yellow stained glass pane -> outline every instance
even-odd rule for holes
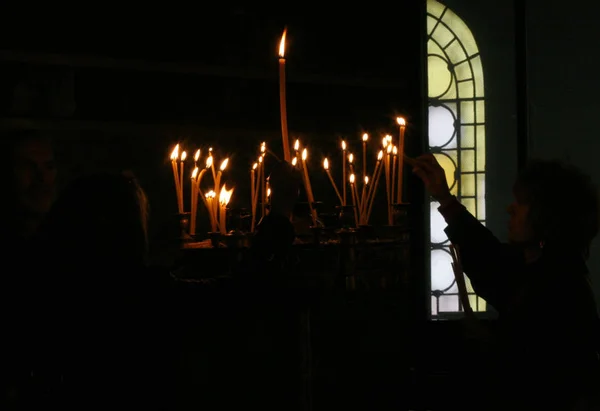
[[[475,154],[474,150],[470,149],[464,149],[466,150],[461,150],[461,157],[460,168],[462,172],[470,172],[475,171]]]
[[[473,76],[475,80],[475,97],[484,97],[484,79],[480,56],[478,56],[472,59],[471,58],[471,63],[473,72]]]
[[[475,311],[477,307],[477,299],[478,297],[474,294],[470,294],[468,297],[471,308]]]
[[[466,81],[458,82],[458,97],[461,99],[473,98],[474,96],[474,85],[473,81],[468,80],[470,81]]]
[[[464,207],[473,215],[476,215],[476,200],[472,198],[465,198],[461,201]]]
[[[482,100],[477,100],[475,104],[476,114],[476,121],[479,123],[484,123],[485,121],[485,102]]]
[[[478,298],[479,305],[478,310],[480,312],[485,312],[487,308],[487,303],[483,298],[479,297]]]
[[[447,46],[450,42],[455,36],[446,26],[442,24],[438,24],[433,33],[429,31],[430,35],[439,45],[443,47]]]
[[[475,178],[474,174],[462,174],[460,177],[461,195],[464,196],[474,196],[476,195],[475,190],[476,185],[475,184]]]
[[[438,20],[433,17],[428,15],[426,21],[427,19],[427,31],[428,35],[432,35],[431,34],[435,27],[436,28],[437,21]]]
[[[461,110],[460,114],[461,118],[461,123],[465,124],[468,123],[475,123],[475,105],[473,101],[464,101],[466,102],[461,102]]]
[[[460,145],[461,148],[474,148],[475,144],[475,126],[461,126]]]
[[[434,41],[429,40],[427,43],[428,53],[428,55],[434,55],[445,56],[444,52],[436,42]]]
[[[427,3],[427,13],[431,14],[436,17],[439,18],[442,14],[446,8],[446,6],[442,4],[435,0],[428,0]]]
[[[450,62],[457,65],[456,68],[457,69],[464,64],[457,64],[467,59],[467,56],[461,44],[460,37],[458,40],[453,42],[446,50],[447,55]],[[466,78],[471,78],[471,73],[470,68],[467,67],[467,72],[463,69],[455,71],[459,79]]]
[[[486,141],[485,126],[476,126],[476,133],[477,149],[476,147],[477,155],[477,161],[476,170],[480,172],[485,171],[486,167]]]
[[[456,15],[455,13],[448,9],[442,18],[442,22],[449,26],[455,34],[458,39],[462,42],[465,48],[468,55],[473,55],[478,52],[478,48],[475,40],[471,31],[461,18]]]
[[[486,219],[485,195],[485,174],[481,173],[478,173],[476,178],[477,180],[477,212],[476,217],[482,220]]]
[[[451,189],[451,192],[456,196],[457,186],[455,179],[455,173],[456,169],[454,164],[455,164],[452,160],[456,161],[456,158],[452,159],[448,157],[453,157],[452,155],[453,153],[455,158],[455,152],[451,151],[448,151],[443,154],[438,153],[434,154],[438,162],[445,172],[446,178],[448,185]]]
[[[428,72],[428,94],[430,98],[437,98],[443,96],[449,88],[452,89],[452,76],[448,68],[447,62],[442,57],[435,55],[429,55],[427,60]]]

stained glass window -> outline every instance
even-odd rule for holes
[[[429,147],[444,169],[451,191],[472,214],[485,224],[485,169],[486,165],[485,148],[485,109],[483,69],[478,47],[472,32],[462,19],[446,6],[435,0],[427,0],[427,46]],[[431,314],[433,318],[441,318],[463,311],[458,296],[458,291],[451,265],[451,256],[449,250],[449,241],[444,231],[446,224],[437,210],[439,204],[432,200],[430,204],[430,244]],[[466,281],[471,305],[475,311],[486,311],[486,302],[475,294],[467,277]]]

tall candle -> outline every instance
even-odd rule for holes
[[[349,178],[350,187],[351,193],[352,204],[354,212],[355,222],[355,226],[358,226],[358,216],[356,195],[355,184],[355,175],[352,173]]]
[[[395,195],[394,197],[396,184],[396,166],[398,154],[397,146],[393,146],[392,151],[392,159],[393,157],[392,164],[391,193],[391,202],[395,201]]]
[[[201,151],[202,150],[198,149],[195,154],[194,157],[194,164],[195,168],[197,166],[197,162],[199,159],[201,152]]]
[[[403,171],[404,167],[405,145],[404,138],[406,123],[403,117],[398,117],[397,122],[400,128],[399,137],[398,160],[398,175],[397,188],[397,203],[402,205],[403,201]]]
[[[342,177],[343,185],[342,189],[343,197],[343,206],[347,205],[347,198],[346,187],[347,183],[346,174],[346,147],[347,149],[346,143],[343,139],[341,144],[342,150],[342,157],[343,161],[342,166]]]
[[[360,220],[362,221],[364,217],[364,212],[363,210],[366,200],[367,187],[369,182],[369,178],[368,176],[364,176],[364,183],[362,189],[361,197],[359,203],[359,208]],[[365,224],[364,221],[363,224]]]
[[[296,139],[295,143],[294,144],[294,159],[296,159],[296,163],[299,157],[300,143],[299,139]],[[292,158],[292,165],[294,160]]]
[[[227,190],[225,184],[221,190],[219,196],[220,215],[219,220],[219,225],[221,234],[223,235],[227,234],[226,221],[226,216],[227,206],[230,200],[233,190]]]
[[[362,137],[363,153],[363,158],[362,162],[363,170],[363,177],[366,177],[367,173],[367,142],[369,137],[367,133],[364,133]]]
[[[197,193],[197,187],[196,180],[198,173],[198,167],[195,167],[192,173],[191,178],[191,186],[190,190],[191,194],[190,201],[190,208],[191,212],[190,221],[190,235],[194,235],[196,226],[196,215]]]
[[[186,159],[187,155],[186,151],[181,152],[180,163],[180,171],[179,169],[180,177],[180,189],[179,193],[180,201],[180,208],[179,212],[182,213],[184,212],[183,201],[183,184],[184,178],[183,180],[184,170],[184,162]]]
[[[380,166],[378,170],[378,172],[374,179],[374,183],[371,188],[372,192],[371,193],[371,199],[370,197],[368,208],[366,212],[366,219],[367,223],[369,221],[372,210],[373,205],[380,179],[380,178],[383,173],[385,167],[384,166]],[[381,157],[383,157],[383,151],[381,151]]]
[[[340,205],[343,205],[343,199],[338,189],[332,176],[331,175],[329,168],[329,163],[327,158],[325,158],[323,164],[326,173],[331,183],[340,202]]]
[[[173,173],[175,190],[177,203],[178,207],[178,211],[181,212],[182,206],[180,203],[180,198],[179,194],[180,190],[179,173],[178,169],[177,160],[179,156],[179,144],[177,144],[173,150],[170,157],[171,161],[172,169]]]
[[[366,201],[363,205],[363,213],[366,215],[368,207],[370,200],[373,195],[374,187],[374,183],[379,171],[382,166],[383,150],[380,150],[377,157],[377,160],[375,168],[373,175],[373,182],[369,185],[367,193]]]
[[[291,155],[289,143],[287,120],[286,97],[286,71],[285,66],[286,62],[285,57],[285,45],[287,29],[285,29],[282,35],[279,46],[279,76],[280,98],[280,112],[282,137],[284,156],[285,161],[290,162],[291,160]]]
[[[227,158],[223,160],[217,173],[215,184],[215,192],[219,192],[219,197],[218,199],[213,206],[216,214],[216,212],[217,208],[220,202],[220,184],[223,172],[227,167],[229,159]]]
[[[214,211],[214,205],[216,194],[214,190],[210,190],[205,196],[206,200],[206,204],[209,214],[210,221],[211,225],[211,232],[216,232],[217,230],[217,224],[216,217]]]
[[[254,230],[256,219],[256,196],[257,192],[255,179],[256,181],[255,173],[259,163],[254,163],[251,170],[251,232],[254,232]]]
[[[310,210],[313,222],[316,227],[317,219],[317,215],[313,205],[314,203],[314,198],[308,172],[307,161],[306,163],[307,157],[307,150],[305,147],[302,153],[302,166],[304,174],[305,187]]]

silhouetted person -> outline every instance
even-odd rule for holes
[[[0,407],[15,407],[26,396],[33,396],[34,383],[32,375],[36,377],[34,353],[40,316],[39,290],[44,289],[42,276],[33,264],[38,261],[38,246],[36,237],[39,227],[53,203],[55,197],[56,181],[56,170],[51,139],[43,133],[36,131],[13,131],[0,134],[0,149],[4,156],[0,169],[0,177],[3,181],[2,188],[4,192],[0,206],[0,237],[2,241],[2,263],[5,267],[0,278],[1,321],[3,325],[3,354],[0,359]]]
[[[598,318],[586,263],[590,245],[598,230],[598,196],[590,178],[575,168],[555,161],[534,161],[520,173],[514,186],[514,201],[509,207],[509,244],[502,244],[450,194],[444,172],[433,155],[427,154],[413,161],[413,170],[423,181],[428,191],[440,204],[439,210],[448,224],[446,232],[452,243],[458,245],[464,270],[477,294],[491,304],[499,312],[499,327],[496,345],[498,351],[497,366],[484,377],[492,387],[492,394],[485,400],[487,404],[476,404],[477,409],[513,409],[568,410],[578,401],[591,396],[599,389]],[[467,401],[471,394],[467,385],[461,394]]]

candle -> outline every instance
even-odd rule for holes
[[[355,226],[358,226],[358,221],[357,202],[356,198],[355,181],[355,175],[352,173],[349,178],[350,187],[351,191],[352,206],[353,206],[355,221]]]
[[[182,213],[184,212],[183,201],[183,186],[184,162],[187,156],[186,150],[181,153],[180,162],[180,171],[179,169],[180,177],[179,197],[180,199],[180,208],[179,212]]]
[[[309,205],[310,210],[314,226],[316,226],[317,220],[317,216],[316,211],[313,207],[314,202],[314,198],[311,185],[306,162],[307,158],[307,150],[305,147],[302,153],[302,166],[304,174],[305,188]]]
[[[380,177],[382,173],[384,166],[382,166],[383,158],[384,154],[382,149],[378,154],[377,161],[378,159],[376,166],[374,176],[374,181],[369,188],[369,193],[368,197],[367,202],[364,209],[365,213],[365,224],[367,224],[370,217],[372,207],[376,193],[377,188],[379,184]]]
[[[403,201],[403,170],[404,166],[405,146],[404,138],[406,123],[403,117],[398,117],[397,122],[400,128],[399,137],[398,162],[398,172],[397,179],[398,177],[397,186],[397,203],[402,205]]]
[[[212,148],[213,147],[209,148],[209,154],[207,162],[207,166],[208,165],[208,161],[210,161],[210,166],[213,178],[213,182],[216,182],[216,171],[214,166],[214,162],[212,154]]]
[[[366,159],[367,151],[367,147],[366,145],[369,137],[367,133],[362,134],[363,150],[363,176],[364,178],[367,174],[367,163]]]
[[[216,194],[214,190],[209,190],[211,191],[207,192],[205,196],[206,200],[206,204],[209,214],[210,221],[211,225],[211,232],[216,232],[217,230],[217,224],[216,217],[214,213],[214,207],[213,205],[215,201]]]
[[[291,155],[289,146],[289,142],[287,122],[286,95],[286,75],[285,66],[286,62],[285,57],[285,45],[287,29],[285,29],[282,35],[279,46],[279,75],[280,97],[280,112],[282,137],[284,156],[285,161],[290,162],[291,160]]]
[[[296,159],[296,163],[299,156],[300,142],[297,138],[294,144],[294,150],[295,154],[294,159]],[[293,161],[294,161],[292,158],[292,164],[294,164]]]
[[[348,156],[348,162],[351,175],[352,174],[354,174],[354,165],[353,163],[354,157],[353,153],[350,153]]]
[[[297,162],[298,158],[296,157],[295,156],[292,160],[291,164],[293,165],[291,166],[297,167]]]
[[[251,232],[254,232],[254,230],[256,219],[256,199],[257,191],[256,184],[255,179],[256,181],[255,173],[259,163],[254,163],[251,169]]]
[[[257,180],[256,185],[256,196],[255,201],[258,205],[258,201],[259,195],[261,198],[261,217],[264,216],[265,211],[261,193],[262,191],[262,186],[263,188],[262,182],[264,179],[264,159],[263,155],[260,155],[258,159],[258,163],[259,163]]]
[[[365,222],[363,221],[365,214],[363,210],[365,205],[366,199],[367,187],[369,182],[369,178],[368,176],[364,176],[364,184],[363,184],[361,196],[359,204],[359,209],[360,219],[365,225]]]
[[[202,150],[198,149],[195,154],[194,157],[194,164],[195,168],[197,166],[197,162],[200,156],[201,152],[201,151]]]
[[[342,177],[343,185],[342,189],[343,197],[343,206],[347,205],[346,183],[346,147],[347,149],[346,143],[343,139],[341,143],[342,151],[342,156],[343,160],[342,167],[343,168],[342,173]]]
[[[179,194],[180,190],[179,185],[179,173],[178,169],[177,160],[179,156],[179,144],[177,144],[173,150],[170,157],[172,166],[176,196],[178,207],[178,211],[181,212],[182,206],[180,203],[180,198]]]
[[[392,164],[391,193],[391,201],[394,201],[395,187],[397,186],[395,185],[396,179],[396,169],[397,157],[398,151],[396,146],[393,146],[392,151],[392,159],[393,157]]]
[[[191,178],[191,188],[190,193],[191,191],[190,204],[191,213],[190,220],[190,235],[195,235],[196,219],[196,215],[197,193],[197,187],[196,180],[198,173],[198,167],[195,167],[192,173]]]
[[[221,190],[219,195],[220,215],[219,221],[220,231],[222,235],[227,234],[226,223],[226,216],[227,206],[231,198],[232,193],[234,189],[228,190],[226,189],[226,185],[224,185]]]
[[[223,171],[225,170],[228,164],[229,159],[227,158],[223,160],[217,173],[216,181],[215,182],[215,192],[223,192],[218,190],[220,190],[220,183],[222,176]],[[218,201],[215,202],[213,206],[216,214],[217,207],[220,202],[220,193],[219,196]]]
[[[341,205],[343,205],[343,199],[338,189],[332,176],[331,175],[329,168],[329,163],[327,158],[325,158],[323,162],[323,166],[327,175],[328,175],[330,181],[332,185],[339,200]]]
[[[387,153],[386,160],[386,178],[385,176],[386,182],[387,202],[388,220],[388,224],[392,226],[392,209],[391,204],[392,200],[391,193],[391,184],[392,186],[391,177],[391,155],[393,148],[392,144],[388,140],[388,144],[386,149]],[[391,140],[391,136],[387,136],[390,138]]]

